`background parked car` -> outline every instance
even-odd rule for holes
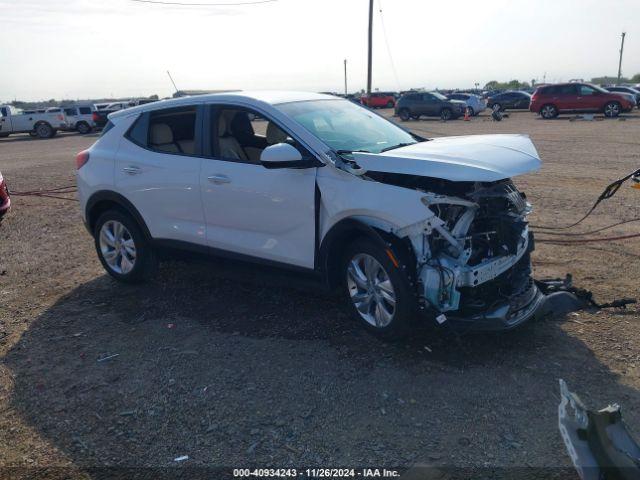
[[[7,186],[6,181],[3,177],[2,173],[0,171],[0,221],[4,215],[9,211],[11,205],[11,201],[9,191]]]
[[[51,112],[39,111],[23,112],[10,105],[0,105],[0,137],[5,137],[17,133],[30,133],[41,138],[50,138],[55,136],[58,130],[67,128],[65,117],[63,112]]]
[[[627,93],[633,95],[637,106],[640,106],[640,91],[632,87],[622,86],[611,86],[609,87],[605,87],[605,91],[606,90],[610,92]]]
[[[531,95],[525,92],[519,91],[508,91],[489,97],[487,103],[487,107],[496,110],[503,111],[507,109],[529,109],[531,99]]]
[[[465,93],[452,93],[447,95],[447,99],[454,100],[464,101],[468,110],[470,115],[474,116],[486,109],[486,105],[485,101],[478,96],[473,94]]]
[[[635,105],[631,98],[619,93],[613,93],[595,85],[584,83],[564,83],[562,84],[548,85],[540,87],[535,91],[531,101],[530,111],[540,114],[545,119],[555,118],[561,113],[603,113],[608,117],[617,117],[620,113],[631,110]]]
[[[63,108],[66,116],[68,125],[70,130],[77,131],[82,134],[86,134],[91,132],[96,127],[96,123],[93,119],[93,113],[94,109],[90,106],[69,106]]]
[[[396,100],[395,96],[386,92],[373,92],[369,95],[364,94],[361,98],[361,102],[362,104],[371,108],[393,108],[396,104]]]
[[[463,115],[466,107],[466,102],[458,100],[450,100],[443,95],[437,92],[413,92],[402,96],[398,101],[395,108],[395,113],[404,121],[411,119],[418,119],[422,116],[432,116],[439,117],[444,120],[454,119]]]

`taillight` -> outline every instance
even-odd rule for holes
[[[98,113],[94,112],[92,114],[92,120],[95,122],[97,122],[99,119]]]
[[[64,116],[60,114],[60,115],[57,116],[58,120],[62,121],[64,120]]]
[[[78,170],[88,162],[90,157],[90,154],[88,150],[84,150],[77,154],[76,159],[76,167]]]

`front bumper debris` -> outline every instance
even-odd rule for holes
[[[559,427],[561,435],[573,464],[582,480],[635,480],[640,479],[640,447],[629,433],[623,421],[620,408],[616,403],[596,412],[588,409],[576,394],[569,391],[565,382],[560,378],[560,387],[561,401],[558,408],[558,415]],[[568,411],[573,410],[573,415]]]

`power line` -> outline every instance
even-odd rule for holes
[[[276,2],[279,0],[259,0],[242,2],[230,3],[193,3],[173,2],[154,0],[131,0],[129,1],[140,3],[154,4],[176,6],[214,6],[212,7],[221,6],[237,6],[254,5],[270,3]]]
[[[399,80],[391,52],[390,46],[388,41],[385,24],[383,15],[382,0],[378,0],[379,6],[379,11],[383,33],[383,35],[392,69],[396,82],[399,91],[400,89],[400,84]]]

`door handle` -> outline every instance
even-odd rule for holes
[[[130,175],[134,175],[142,173],[142,169],[140,167],[134,166],[123,167],[123,171]]]
[[[208,177],[208,181],[217,185],[229,183],[231,182],[231,179],[225,175],[213,175]]]

